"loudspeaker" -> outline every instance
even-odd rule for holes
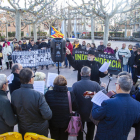
[[[64,39],[63,41],[63,38],[53,38],[51,41],[51,57],[54,63],[55,62],[63,62],[65,59],[66,54],[66,50],[65,43],[66,43]]]

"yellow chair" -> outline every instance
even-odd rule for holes
[[[24,140],[54,140],[49,138],[48,138],[42,135],[41,135],[34,133],[26,133],[24,136]]]
[[[9,132],[7,133],[1,134],[0,136],[0,140],[23,140],[22,137],[22,135],[20,133],[16,132]]]

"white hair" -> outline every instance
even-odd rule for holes
[[[3,86],[6,82],[7,76],[4,74],[0,74],[0,88],[1,90]]]
[[[42,72],[36,72],[35,74],[34,81],[44,81],[42,80],[46,79],[46,74]]]

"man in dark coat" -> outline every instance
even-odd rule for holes
[[[36,46],[37,44],[38,48],[41,43],[40,39],[37,39]]]
[[[74,69],[78,70],[78,79],[77,79],[78,81],[81,80],[81,74],[80,76],[81,69],[83,66],[87,66],[91,68],[91,73],[90,80],[95,81],[98,83],[100,83],[100,77],[102,78],[106,76],[108,72],[109,71],[107,71],[103,73],[99,71],[99,69],[101,66],[102,65],[98,62],[94,61],[95,56],[95,52],[91,50],[88,51],[88,60],[84,60],[76,61],[74,60],[69,49],[67,47],[66,51],[67,55],[68,53],[67,58],[70,64]]]
[[[83,128],[86,121],[87,123],[87,131],[86,140],[93,140],[95,126],[93,122],[91,122],[91,120],[89,118],[91,111],[93,103],[92,103],[90,98],[86,99],[83,97],[83,93],[86,91],[89,91],[96,92],[96,93],[101,90],[101,88],[99,84],[97,82],[93,81],[90,80],[91,69],[89,67],[85,66],[81,69],[81,80],[73,84],[72,89],[71,91],[75,94],[77,103],[78,103],[79,108],[79,112],[82,120],[83,126]],[[77,139],[78,140],[83,140],[83,132],[80,131],[78,136]]]
[[[40,49],[44,50],[49,48],[47,42],[46,44],[45,39],[42,39],[42,43],[39,45],[38,49]],[[41,70],[43,70],[43,64],[41,67]],[[46,65],[46,69],[48,70],[48,65]]]
[[[19,75],[21,83],[21,88],[16,90],[12,93],[11,100],[14,112],[17,116],[18,120],[18,124],[19,132],[24,136],[25,133],[27,132],[31,132],[46,136],[47,138],[48,134],[48,129],[49,125],[48,120],[51,119],[52,115],[52,112],[50,108],[47,103],[43,94],[33,89],[34,78],[34,74],[30,69],[26,68],[25,68],[21,70]]]
[[[28,50],[26,40],[24,38],[23,43],[21,46],[22,51],[27,51]]]
[[[100,41],[100,45],[98,46],[97,51],[100,52],[104,53],[104,50],[107,48],[103,45],[103,41]]]
[[[134,123],[138,123],[140,120],[140,103],[131,97],[130,94],[129,94],[133,84],[133,82],[131,77],[128,72],[128,75],[126,75],[118,76],[118,78],[116,84],[116,94],[115,98],[113,98],[106,100],[102,102],[101,106],[99,106],[93,103],[92,114],[93,119],[98,120],[100,121],[97,128],[97,132],[95,138],[95,140],[127,140],[127,138],[132,126]]]
[[[17,121],[17,120],[14,114],[9,100],[7,96],[7,92],[8,82],[7,78],[5,74],[0,74],[0,134],[2,134],[8,132],[13,132],[14,125],[16,125]]]
[[[42,43],[39,45],[38,49],[48,49],[49,48],[47,42],[46,44],[45,39],[42,39]]]
[[[31,39],[31,44],[28,44],[28,49],[29,51],[33,50],[37,50],[38,48],[37,44],[36,46],[33,39],[32,41]]]
[[[13,91],[20,88],[21,83],[20,80],[19,75],[21,68],[22,70],[22,65],[17,63],[13,65],[12,68],[12,73],[13,74],[9,75],[8,79],[9,83],[9,87],[10,93],[11,95]]]

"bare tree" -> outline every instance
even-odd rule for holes
[[[123,0],[119,1],[115,0],[90,0],[88,3],[88,5],[86,5],[85,0],[82,0],[82,3],[80,7],[76,2],[76,1],[73,0],[77,7],[74,9],[77,9],[77,11],[83,13],[83,11],[86,11],[86,13],[93,14],[97,15],[97,16],[102,18],[103,19],[104,19],[105,28],[104,33],[104,45],[107,45],[108,40],[109,28],[109,21],[115,14],[120,13],[124,13],[132,10],[135,9],[135,8],[140,2],[139,0],[134,4],[132,5],[131,1],[129,0]]]
[[[15,13],[15,17],[16,29],[16,37],[18,41],[20,40],[21,36],[21,16],[26,13],[30,13],[35,16],[37,16],[45,7],[46,9],[46,6],[56,1],[54,0],[48,0],[50,1],[44,0],[24,0],[24,5],[21,5],[21,1],[23,2],[23,0],[9,0],[8,1],[10,5],[10,7],[2,6],[0,6],[0,9],[8,11]],[[0,1],[0,5],[2,5],[2,0]]]

